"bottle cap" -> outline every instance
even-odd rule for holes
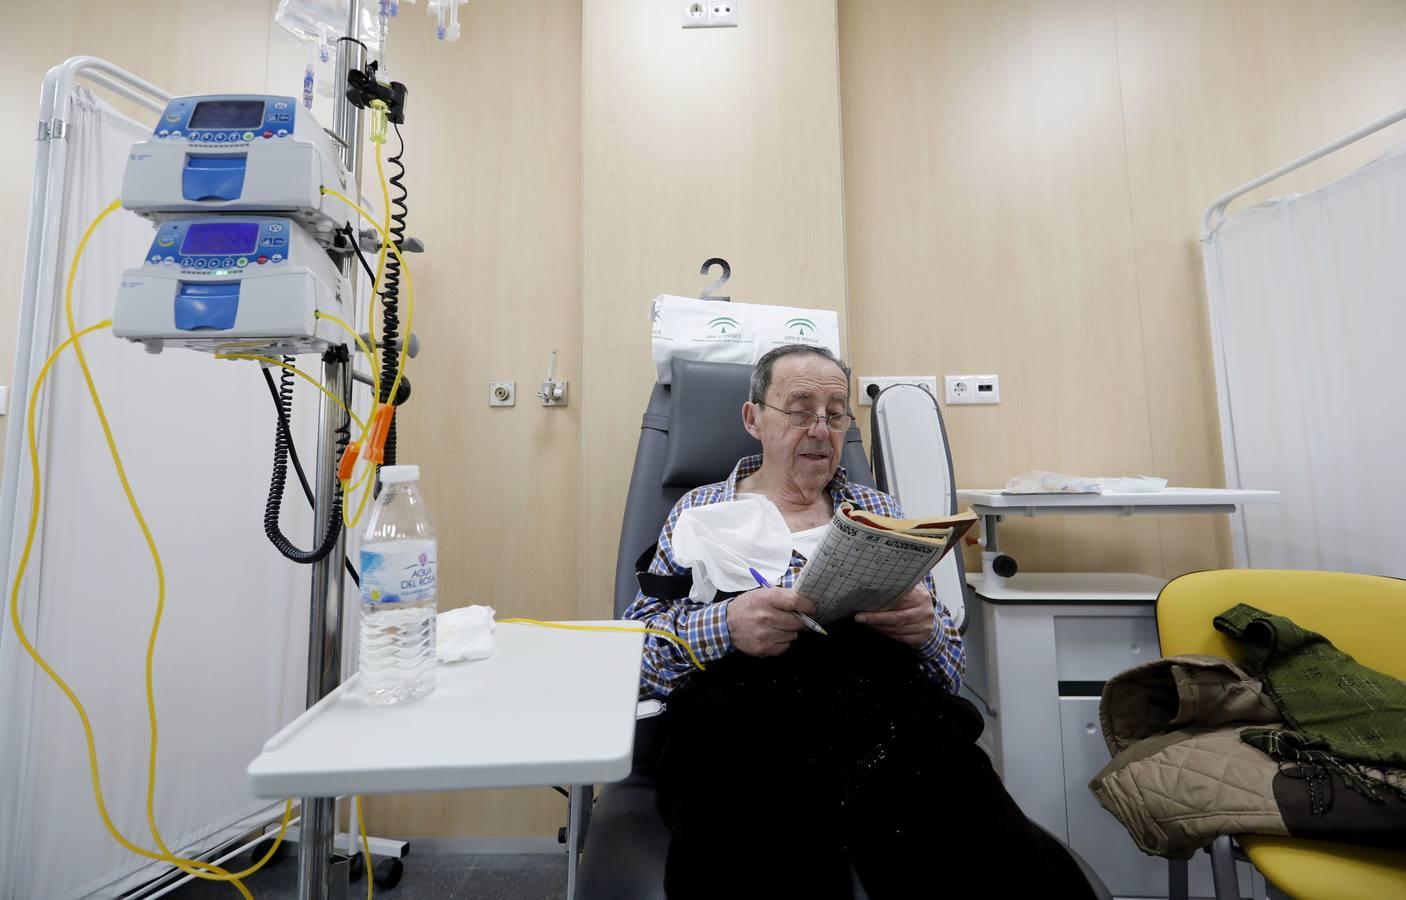
[[[393,466],[382,466],[379,471],[379,479],[384,484],[418,481],[420,473],[418,465],[397,465]]]

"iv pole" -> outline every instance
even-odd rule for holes
[[[312,576],[306,706],[311,707],[340,684],[344,579],[341,566],[345,551],[346,533],[342,528],[333,550],[313,565]],[[345,894],[348,868],[344,860],[335,867],[340,877],[334,878],[335,797],[305,797],[301,799],[301,823],[298,854],[299,896],[305,900],[340,900]],[[337,41],[337,62],[334,89],[334,130],[340,143],[344,163],[351,176],[351,196],[360,194],[362,112],[347,99],[348,71],[364,66],[363,47],[353,40]],[[314,533],[321,533],[332,513],[332,502],[337,486],[337,429],[344,413],[324,396],[320,404]],[[324,355],[323,385],[350,407],[351,365],[346,353],[333,350]],[[339,264],[351,287],[351,305],[354,309],[360,276],[350,255],[345,255]],[[360,0],[350,0],[345,35],[354,39],[358,33]],[[371,878],[368,859],[366,877]]]

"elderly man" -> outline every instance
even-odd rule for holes
[[[872,899],[997,895],[1020,890],[1041,897],[1086,897],[1090,889],[1068,853],[1022,815],[975,744],[983,723],[973,707],[955,696],[965,667],[961,638],[928,579],[885,611],[862,613],[814,634],[796,613],[814,612],[812,604],[791,587],[841,501],[884,515],[902,515],[893,497],[849,481],[838,460],[851,417],[847,374],[832,354],[809,346],[785,346],[766,354],[756,366],[741,418],[764,452],[738,461],[727,481],[694,489],[680,500],[668,517],[643,584],[666,598],[642,590],[626,616],[687,641],[707,668],[699,672],[678,642],[648,635],[643,662],[644,692],[668,700],[669,734],[658,763],[661,810],[673,829],[665,877],[669,898],[767,897],[850,898],[851,865]],[[737,593],[702,590],[675,554],[674,536],[681,519],[706,506],[762,499],[775,506],[789,532],[780,534],[791,563],[774,585]],[[775,559],[777,547],[733,547],[735,553]]]

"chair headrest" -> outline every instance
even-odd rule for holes
[[[673,358],[671,362],[671,400],[668,427],[667,453],[662,478],[662,486],[690,488],[725,480],[740,457],[761,453],[761,444],[747,432],[742,423],[741,409],[747,398],[753,366]]]

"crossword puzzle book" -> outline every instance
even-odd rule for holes
[[[843,503],[835,515],[816,552],[797,577],[794,588],[816,604],[815,619],[823,624],[850,616],[857,611],[887,609],[924,578],[978,520],[972,512],[945,518],[897,519],[857,509],[851,503]]]

